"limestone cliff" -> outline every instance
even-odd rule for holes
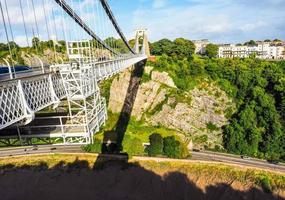
[[[221,127],[227,123],[226,112],[234,107],[232,102],[221,89],[212,83],[205,81],[198,85],[193,90],[186,92],[182,92],[176,88],[174,82],[167,72],[161,72],[155,71],[150,67],[145,67],[145,75],[150,77],[146,81],[143,79],[138,91],[138,93],[133,107],[132,116],[138,120],[142,120],[149,125],[158,126],[162,126],[176,130],[181,134],[182,132],[185,140],[192,140],[194,144],[194,147],[199,148],[205,145],[212,147],[216,145],[220,146],[222,139]],[[131,70],[126,70],[113,80],[111,87],[109,103],[108,107],[111,112],[118,113],[121,111],[131,75]]]

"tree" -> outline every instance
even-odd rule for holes
[[[217,45],[213,44],[209,44],[206,46],[206,50],[205,53],[208,57],[212,58],[217,57],[219,48]]]
[[[253,40],[251,40],[247,42],[243,45],[252,46],[256,46],[258,44]]]
[[[181,60],[185,58],[189,58],[194,54],[195,50],[195,46],[193,42],[189,40],[182,38],[178,38],[173,41],[173,42],[167,39],[163,39],[151,44],[150,47],[152,56],[153,55],[161,55],[165,54],[169,56],[171,56],[177,58]]]
[[[165,137],[163,140],[163,151],[164,155],[165,155],[170,158],[185,158],[189,155],[188,152],[187,148],[181,142],[177,140],[176,141],[174,136],[168,136],[170,137]]]
[[[132,39],[128,41],[129,44],[131,48],[134,48],[135,44],[135,39]]]
[[[150,144],[150,145],[147,150],[148,150],[148,154],[149,156],[153,156],[162,155],[163,153],[163,139],[161,135],[156,133],[153,134],[149,136]]]
[[[161,40],[160,40],[151,44],[150,46],[151,54],[154,55],[163,55],[161,54],[171,55],[172,49],[174,45],[173,42],[167,39],[163,39]]]
[[[191,58],[195,51],[195,46],[193,42],[189,40],[182,38],[178,38],[174,40],[174,45],[172,49],[171,50],[171,54],[172,56],[176,56],[178,59]]]
[[[39,38],[35,37],[32,39],[32,46],[35,50],[36,49],[39,47],[40,42]]]
[[[7,45],[3,43],[0,43],[0,51],[8,51],[9,49]]]

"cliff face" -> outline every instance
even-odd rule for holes
[[[220,146],[222,141],[222,136],[221,127],[227,123],[226,112],[231,108],[233,108],[233,104],[226,94],[213,84],[206,81],[204,81],[192,90],[187,92],[182,92],[177,89],[172,79],[167,72],[159,72],[155,71],[150,67],[145,67],[145,76],[150,77],[146,80],[143,79],[138,91],[137,97],[133,108],[132,115],[134,117],[138,120],[142,120],[149,125],[158,126],[162,126],[176,130],[185,138],[182,139],[192,140],[195,148],[200,148],[206,145],[213,148],[216,145]],[[126,70],[113,80],[110,92],[109,109],[111,112],[118,113],[121,111],[131,75],[131,70]]]

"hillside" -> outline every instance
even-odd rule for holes
[[[188,59],[184,59],[173,56],[162,55],[157,57],[157,62],[148,62],[141,79],[132,110],[132,117],[125,136],[142,141],[144,143],[149,142],[146,138],[153,133],[158,133],[164,136],[173,135],[190,148],[201,149],[206,148],[270,160],[284,160],[285,156],[285,122],[284,114],[285,98],[284,75],[285,63],[266,61],[252,58],[244,59],[228,59],[206,58],[194,56]],[[108,106],[112,122],[108,121],[104,130],[99,134],[98,138],[103,138],[102,134],[109,132],[116,134],[115,130],[117,118],[122,111],[122,105],[128,105],[125,97],[133,92],[129,85],[131,75],[130,71],[125,71],[111,80],[102,83],[102,93],[109,101]]]
[[[143,122],[144,125],[156,127],[162,126],[176,131],[183,141],[188,142],[192,140],[195,148],[202,148],[206,145],[211,148],[218,146],[222,147],[222,134],[221,127],[226,124],[227,124],[226,111],[234,106],[232,100],[217,86],[206,81],[198,85],[193,89],[186,92],[179,91],[172,79],[167,72],[154,71],[153,67],[147,66],[144,73],[142,82],[139,87],[138,93],[133,108],[132,115],[135,120]],[[110,95],[108,107],[112,113],[117,113],[121,112],[128,87],[131,74],[130,70],[126,70],[113,80],[110,89]]]

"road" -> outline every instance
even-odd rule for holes
[[[244,159],[240,158],[240,156],[228,154],[205,151],[201,152],[192,152],[192,158],[187,160],[178,160],[181,161],[191,161],[195,160],[200,161],[214,162],[218,162],[226,164],[234,164],[234,165],[250,167],[269,170],[278,172],[285,173],[285,164],[271,164],[266,161],[252,158],[248,159]],[[8,148],[4,148],[0,149],[0,157],[4,158],[5,157],[17,156],[37,154],[61,153],[84,153],[79,146],[72,146],[50,145],[44,145],[40,146],[30,146],[22,147]],[[146,159],[153,160],[166,161],[172,159],[163,158],[159,158],[139,157],[135,157],[144,160],[148,160]]]
[[[25,155],[40,154],[59,153],[83,153],[80,146],[72,146],[52,145],[42,145],[40,146],[28,146],[22,147],[8,148],[4,148],[0,149],[0,157],[5,158],[3,157],[20,156]]]
[[[285,173],[285,165],[282,163],[276,164],[272,164],[264,160],[256,159],[253,158],[243,159],[240,156],[228,154],[218,153],[206,151],[204,152],[192,152],[192,160],[212,161],[217,162],[225,163],[234,164],[241,166],[253,167],[256,168],[269,170],[283,172],[281,173]]]

